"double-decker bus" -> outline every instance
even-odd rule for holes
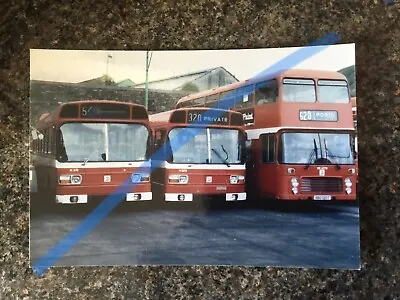
[[[124,182],[130,177],[136,184],[133,189],[125,195],[127,201],[133,201],[152,200],[150,176],[151,167],[149,160],[150,151],[152,144],[152,136],[146,109],[141,105],[123,102],[101,100],[90,100],[64,103],[52,112],[43,114],[36,125],[36,129],[42,134],[42,138],[33,140],[32,145],[33,151],[32,162],[36,170],[38,190],[40,194],[39,201],[45,202],[55,209],[55,204],[73,204],[77,205],[90,202],[98,196],[106,196],[112,193]]]
[[[167,202],[189,202],[195,205],[209,203],[211,208],[227,201],[239,201],[246,200],[245,183],[245,145],[246,137],[243,128],[243,121],[242,114],[232,111],[216,109],[196,108],[197,109],[185,108],[154,114],[149,117],[154,134],[155,152],[152,161],[154,171],[152,177],[154,198],[159,197],[160,204],[165,206]]]
[[[177,103],[176,108],[192,106],[224,107],[229,102],[233,109],[242,113],[248,138],[251,142],[250,147],[251,158],[247,168],[248,192],[252,192],[256,196],[281,200],[356,200],[356,166],[354,158],[354,128],[351,102],[346,77],[338,72],[292,69],[280,73],[270,80],[261,77],[194,94],[181,98]]]

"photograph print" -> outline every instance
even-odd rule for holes
[[[283,48],[171,51],[95,51],[30,49],[30,264],[39,274],[51,267],[72,266],[203,265],[224,265],[360,269],[360,238],[357,190],[358,172],[357,121],[354,43],[332,45]]]

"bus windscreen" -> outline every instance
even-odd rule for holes
[[[295,132],[286,132],[281,134],[280,139],[280,162],[287,164],[313,164],[322,159],[331,164],[352,164],[354,163],[350,133],[317,133]]]
[[[140,124],[97,123],[66,123],[61,126],[58,133],[57,146],[57,159],[61,162],[95,162],[112,161],[116,162],[127,161],[143,161],[146,159],[147,145],[149,134],[147,127]]]
[[[242,149],[241,144],[241,134],[239,130],[231,129],[208,128],[190,127],[190,134],[183,136],[184,128],[173,128],[168,135],[171,142],[172,163],[216,164],[237,164],[241,163],[241,153]]]

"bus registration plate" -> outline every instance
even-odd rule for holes
[[[315,195],[314,198],[314,200],[328,200],[328,201],[332,199],[331,195]]]

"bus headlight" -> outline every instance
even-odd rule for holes
[[[296,179],[298,178],[291,178],[291,183],[292,187],[293,187],[297,189],[297,188],[299,184],[298,180]]]
[[[244,183],[245,177],[246,176],[240,175],[231,175],[230,178],[230,184],[235,184]]]
[[[82,176],[81,175],[77,175],[73,174],[75,175],[60,175],[58,180],[60,185],[77,185],[81,184],[82,180]]]
[[[81,175],[72,175],[71,178],[71,184],[81,184],[82,179]]]
[[[347,187],[351,187],[352,186],[352,182],[350,178],[346,178],[344,181],[344,182],[346,186]]]
[[[131,181],[132,183],[149,182],[150,180],[150,175],[146,173],[133,173],[131,176]]]
[[[346,193],[349,194],[351,193],[352,189],[348,187],[346,189]]]
[[[188,183],[188,175],[169,175],[168,179],[169,183],[186,184]]]
[[[287,170],[288,174],[295,174],[295,170],[296,172],[295,168],[288,168]]]
[[[231,175],[230,178],[230,184],[237,184],[239,179],[238,180],[238,176],[234,175]]]
[[[293,187],[292,190],[293,194],[297,194],[298,192],[298,191],[297,187]]]
[[[141,174],[141,182],[150,182],[150,174]]]

